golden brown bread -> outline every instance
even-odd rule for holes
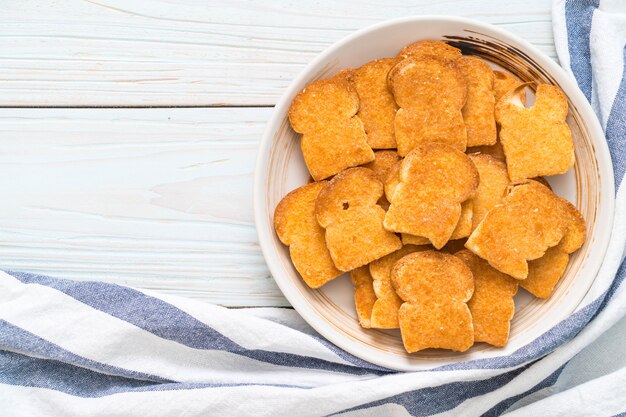
[[[392,197],[395,192],[395,190],[400,182],[400,174],[401,164],[402,160],[400,160],[390,167],[390,168],[387,172],[386,178],[384,182],[384,190],[385,196],[388,201],[391,201]]]
[[[456,64],[466,81],[467,89],[467,99],[462,109],[462,113],[467,132],[467,146],[494,145],[497,140],[497,135],[495,117],[494,73],[487,63],[478,58],[470,56],[463,56],[456,61]]]
[[[397,295],[391,283],[391,271],[395,263],[400,259],[410,253],[426,250],[430,247],[426,246],[405,245],[400,249],[373,262],[369,266],[369,270],[373,279],[373,287],[377,298],[373,307],[371,315],[371,327],[376,328],[383,328],[387,329],[399,327],[398,318],[398,311],[403,301]]]
[[[375,160],[363,166],[366,168],[372,169],[379,177],[383,184],[385,183],[387,176],[392,167],[401,160],[396,151],[394,150],[380,150],[375,152]],[[386,212],[390,204],[385,194],[379,199],[378,203]]]
[[[529,262],[528,267],[529,271],[526,279],[519,281],[520,286],[538,298],[547,298],[552,292],[558,281],[563,274],[569,262],[569,254],[561,249],[559,244],[556,246],[548,249],[542,257],[538,259]]]
[[[450,237],[450,241],[466,238],[471,234],[472,230],[473,208],[473,198],[465,201],[461,205],[461,214],[456,226]],[[430,240],[424,237],[403,233],[401,237],[403,244],[427,245],[430,244]]]
[[[317,197],[321,189],[326,186],[326,182],[308,184],[294,190],[285,196],[276,207],[274,215],[274,223],[276,232],[282,243],[289,246],[290,254],[294,266],[308,286],[312,288],[317,288],[343,273],[335,267],[325,243],[324,230],[318,223],[315,214],[315,206]]]
[[[470,154],[469,156],[476,168],[479,174],[480,182],[476,193],[472,200],[473,204],[472,230],[474,230],[490,210],[504,198],[507,193],[510,182],[507,173],[506,164],[489,155],[483,154]]]
[[[304,159],[311,175],[317,181],[330,177],[349,167],[365,164],[374,160],[374,154],[367,142],[367,137],[360,118],[356,114],[359,108],[359,101],[358,96],[351,83],[343,76],[317,81],[309,85],[295,97],[289,110],[289,119],[294,130],[302,134],[301,147]]]
[[[411,58],[420,59],[426,57],[434,57],[449,62],[453,62],[460,58],[462,55],[460,50],[441,41],[427,40],[413,43],[406,46],[402,49],[398,55],[400,59]]]
[[[473,200],[467,200],[461,204],[461,214],[458,222],[449,240],[454,240],[464,238],[469,236],[472,230],[473,208]],[[387,173],[387,178],[384,183],[386,200],[388,201],[393,195],[397,186],[400,182],[400,173],[401,161],[400,161],[393,164]],[[411,244],[416,245],[426,245],[430,244],[430,240],[425,237],[402,233],[401,237],[403,244],[407,245]]]
[[[494,77],[494,90],[495,104],[508,92],[523,84],[520,80],[511,74],[503,71],[493,71]],[[501,142],[497,141],[495,144],[489,145],[473,146],[468,144],[467,153],[480,153],[489,155],[501,161],[505,161],[505,157]],[[522,88],[519,93],[519,96],[521,103],[525,103],[526,99],[525,91]],[[494,108],[494,117],[495,115],[495,106]]]
[[[390,70],[389,77],[389,84],[394,97],[400,108],[396,113],[394,124],[396,141],[399,155],[404,157],[417,146],[429,143],[444,143],[465,152],[467,144],[467,134],[461,111],[466,101],[466,82],[455,64],[431,57],[425,57],[420,59],[408,58],[401,61]]]
[[[565,121],[568,111],[567,99],[563,92],[555,86],[544,84],[540,84],[537,89],[535,103],[531,108],[525,108],[520,99],[520,93],[527,84],[523,84],[517,88],[505,94],[496,106],[496,119],[500,126],[500,138],[505,154],[510,179],[515,182],[535,177],[553,175],[565,173],[574,165],[575,158],[571,131]]]
[[[474,332],[471,315],[467,303],[470,299],[474,289],[472,273],[462,260],[450,254],[433,251],[424,251],[410,254],[397,261],[392,270],[391,277],[392,283],[399,297],[404,301],[399,311],[399,322],[404,346],[409,353],[429,348],[441,348],[464,351],[471,347],[474,341]]]
[[[346,81],[350,83],[352,83],[355,75],[356,69],[354,68],[347,68],[341,70],[335,74],[332,78],[336,80]]]
[[[400,173],[400,182],[393,193],[390,207],[385,217],[385,228],[390,231],[409,234],[428,238],[435,248],[442,248],[451,237],[459,221],[461,214],[461,204],[473,196],[478,186],[479,180],[478,172],[467,155],[450,146],[439,144],[430,144],[416,147],[402,162]]]
[[[359,167],[343,171],[331,179],[319,193],[316,204],[316,214],[319,224],[326,229],[325,237],[327,246],[336,267],[343,271],[349,271],[369,263],[398,249],[402,246],[399,238],[393,233],[389,232],[383,228],[383,222],[385,215],[385,210],[376,204],[379,199],[383,194],[383,185],[378,176],[370,169]]]
[[[570,249],[582,243],[581,236],[582,229],[575,223],[583,219],[570,203],[556,195],[550,190],[536,181],[529,182],[514,186],[509,194],[487,214],[468,239],[466,247],[482,258],[487,260],[492,267],[517,279],[526,279],[528,275],[528,262],[542,257],[547,250],[563,240],[567,243],[572,242]]]
[[[394,58],[384,58],[370,62],[355,70],[352,82],[358,94],[360,101],[360,107],[357,114],[362,120],[368,139],[368,143],[374,149],[385,149],[396,148],[394,129],[394,119],[398,107],[388,87],[387,78],[389,71],[398,61]]]
[[[376,295],[373,288],[373,280],[369,270],[369,266],[366,265],[350,271],[350,275],[351,281],[354,287],[354,294],[355,306],[360,325],[364,328],[371,328],[371,321],[372,309],[376,300]]]
[[[398,163],[401,159],[395,150],[380,150],[375,152],[375,160],[369,163],[364,165],[365,168],[368,168],[375,172],[383,183],[385,182],[388,174],[394,165]]]
[[[494,93],[496,102],[501,98],[508,92],[520,86],[523,82],[513,75],[507,72],[501,71],[494,71]],[[523,104],[525,103],[526,97],[524,91],[520,91],[520,98]]]
[[[505,157],[503,148],[500,141],[498,141],[493,145],[480,146],[472,147],[468,147],[466,151],[468,154],[479,153],[491,156],[501,161],[505,162]]]
[[[549,296],[567,267],[569,260],[569,255],[579,249],[583,245],[586,238],[586,224],[580,212],[570,203],[566,201],[566,208],[569,219],[567,232],[561,241],[558,245],[547,250],[545,254],[540,258],[529,262],[529,269],[528,276],[525,280],[520,281],[520,285],[529,292],[539,298],[545,298]]]
[[[515,310],[513,298],[517,292],[518,281],[492,268],[488,263],[466,249],[454,254],[465,262],[472,272],[474,281],[474,292],[468,304],[472,317],[474,330],[474,342],[485,342],[498,347],[505,346],[508,340],[510,331],[510,322],[513,317]]]

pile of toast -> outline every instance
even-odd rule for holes
[[[274,222],[278,237],[287,246],[296,269],[310,288],[317,288],[348,271],[355,288],[355,304],[360,323],[363,328],[399,329],[407,352],[436,347],[464,352],[478,341],[501,347],[507,343],[515,307],[513,298],[520,286],[538,298],[548,297],[567,267],[570,255],[584,244],[587,226],[575,206],[555,194],[543,177],[566,173],[575,163],[572,134],[565,121],[568,111],[567,98],[559,88],[545,84],[536,85],[534,104],[527,109],[525,90],[531,86],[508,73],[493,70],[486,62],[440,41],[422,41],[407,46],[394,58],[379,59],[310,84],[294,98],[288,115],[293,129],[302,135],[301,150],[313,181],[287,194],[275,209]]]

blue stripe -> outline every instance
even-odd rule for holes
[[[0,320],[0,349],[21,352],[27,352],[32,355],[98,371],[108,374],[132,379],[163,383],[173,381],[152,375],[125,369],[97,362],[80,356],[66,350],[55,344],[45,340],[25,330],[11,324],[3,320]]]
[[[614,280],[610,289],[609,290],[598,311],[598,313],[604,309],[608,303],[613,297],[618,289],[622,284],[626,278],[626,258],[620,266],[617,272]]]
[[[565,364],[558,369],[534,387],[518,395],[505,399],[483,414],[481,417],[496,417],[501,415],[507,410],[516,402],[540,390],[554,385],[565,367]]]
[[[607,121],[606,132],[607,139],[612,157],[615,176],[616,186],[619,187],[626,170],[626,73],[624,73]],[[626,69],[626,46],[624,49],[624,69]]]
[[[56,289],[93,308],[125,321],[162,338],[175,341],[189,347],[201,349],[226,351],[270,364],[299,368],[316,369],[357,375],[386,374],[392,371],[370,364],[344,352],[342,357],[356,366],[351,366],[296,354],[244,348],[227,337],[183,311],[168,303],[127,287],[101,282],[80,282],[54,278],[28,273],[7,271],[11,275],[24,283],[44,285]]]
[[[444,412],[453,409],[463,402],[471,398],[491,392],[505,385],[525,370],[527,366],[487,379],[476,381],[468,381],[454,382],[432,387],[423,388],[406,392],[379,400],[360,405],[334,414],[335,415],[346,412],[371,408],[381,406],[387,404],[396,404],[402,406],[413,416],[428,416]]]
[[[104,374],[66,364],[57,360],[39,359],[12,352],[0,351],[0,383],[30,387],[48,388],[74,395],[85,397],[107,395],[116,392],[132,390],[141,387],[148,387],[157,383]]]
[[[490,392],[507,383],[530,366],[529,362],[544,356],[566,341],[575,336],[606,304],[623,282],[626,276],[626,261],[621,266],[611,287],[604,294],[592,303],[562,322],[528,345],[518,350],[511,355],[506,357],[469,361],[437,368],[435,370],[468,369],[493,369],[511,367],[521,364],[527,364],[519,368],[504,374],[483,381],[457,382],[446,384],[439,387],[426,388],[393,396],[346,410],[347,411],[369,408],[391,403],[395,403],[404,406],[411,415],[424,416],[443,412],[457,406],[462,402],[470,398]],[[553,385],[565,365],[556,371],[528,392],[510,398],[500,403],[490,410],[487,415],[498,415],[521,398],[547,386]]]
[[[342,411],[336,414],[381,406],[387,404],[396,404],[402,406],[413,416],[428,416],[444,412],[452,409],[469,399],[489,393],[507,384],[516,377],[523,373],[530,365],[484,380],[474,381],[455,382],[433,387],[410,391],[380,400],[368,403]],[[541,389],[554,385],[565,366],[563,366],[529,390],[521,394],[507,398],[483,414],[483,417],[490,417],[499,416],[518,400]]]
[[[565,13],[570,61],[570,66],[580,88],[590,102],[591,101],[592,85],[592,74],[590,44],[590,36],[593,13],[599,6],[599,0],[566,0],[565,5]]]
[[[127,321],[166,339],[174,340],[193,348],[226,350],[266,362],[284,365],[317,369],[329,368],[334,371],[345,368],[355,374],[383,374],[376,369],[371,370],[376,365],[369,365],[370,370],[358,369],[302,356],[257,350],[248,350],[236,344],[211,328],[171,305],[132,289],[111,284],[92,282],[78,282],[25,273],[9,272],[16,278],[27,283],[37,283],[55,288],[95,308]],[[605,298],[613,293],[623,281],[626,271],[623,264],[611,288],[595,301],[564,320],[535,340],[508,356],[461,362],[433,369],[439,371],[481,369],[496,369],[517,367],[544,356],[575,336],[606,304]],[[147,303],[139,309],[136,298]],[[282,355],[288,355],[289,362],[280,360]],[[303,357],[294,366],[288,363]],[[316,361],[321,363],[319,367],[313,367]],[[173,327],[166,323],[177,323]],[[344,352],[335,347],[335,351]]]
[[[225,387],[254,386],[263,386],[295,388],[306,388],[292,385],[274,384],[252,384],[170,383],[161,384],[103,374],[54,360],[34,358],[14,352],[0,351],[0,384],[49,389],[84,398],[95,398],[125,392],[169,391]]]

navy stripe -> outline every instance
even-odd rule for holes
[[[618,188],[624,176],[626,169],[626,46],[624,49],[624,65],[625,73],[622,75],[622,79],[609,115],[606,128],[606,134],[612,158],[616,184]]]
[[[566,365],[563,365],[558,369],[532,388],[518,395],[505,399],[483,414],[481,417],[496,417],[501,415],[515,403],[523,398],[540,390],[554,385],[555,384]]]
[[[371,408],[393,403],[402,406],[413,416],[428,416],[444,412],[453,409],[463,402],[471,398],[491,392],[505,385],[529,367],[527,366],[487,379],[475,381],[466,381],[454,382],[432,387],[423,388],[406,392],[341,411],[340,413]]]
[[[39,359],[12,352],[0,351],[0,383],[29,387],[48,388],[74,395],[85,397],[94,397],[111,394],[115,392],[126,391],[141,387],[156,385],[157,383],[104,374],[66,364],[57,360]]]
[[[444,412],[452,409],[469,399],[492,392],[508,383],[527,369],[530,365],[484,380],[474,381],[455,382],[433,387],[410,391],[383,399],[368,403],[342,411],[340,413],[376,407],[391,403],[401,405],[413,416],[428,416]],[[554,385],[565,366],[563,366],[529,390],[521,394],[505,399],[482,415],[486,417],[499,416],[518,400],[543,388]]]
[[[44,285],[58,290],[91,307],[134,325],[164,339],[175,341],[189,347],[201,349],[226,351],[270,364],[299,368],[314,369],[358,375],[380,375],[392,372],[368,363],[344,352],[342,357],[356,366],[340,364],[321,359],[288,353],[244,348],[227,337],[183,311],[168,303],[130,288],[102,282],[81,282],[54,278],[28,273],[7,271],[11,275],[24,283]]]
[[[66,350],[55,344],[41,338],[29,332],[3,320],[0,320],[0,349],[21,352],[27,352],[32,355],[45,358],[59,361],[65,363],[102,372],[108,374],[132,379],[163,383],[173,381],[153,375],[143,373],[125,369],[105,364],[82,357]]]
[[[592,85],[592,74],[590,44],[590,36],[593,13],[599,6],[599,0],[566,0],[565,5],[565,13],[570,61],[570,66],[580,88],[585,95],[588,101],[591,101]]]
[[[252,386],[263,386],[295,388],[306,388],[292,385],[274,384],[244,384],[194,383],[169,383],[161,384],[103,374],[54,360],[34,358],[14,352],[0,351],[0,384],[49,389],[84,398],[95,398],[125,392],[169,391],[225,387]]]

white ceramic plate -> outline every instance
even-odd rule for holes
[[[261,142],[255,175],[254,191],[255,219],[261,247],[273,277],[288,300],[309,324],[333,343],[357,357],[385,367],[400,370],[424,370],[461,361],[507,355],[527,344],[568,316],[575,310],[591,286],[605,254],[613,219],[614,182],[610,156],[601,128],[593,111],[573,80],[555,63],[527,42],[494,26],[462,18],[423,16],[389,21],[361,30],[335,44],[315,58],[291,84],[277,105]],[[299,91],[312,81],[330,76],[343,68],[356,67],[378,58],[395,56],[406,44],[425,39],[444,40],[462,48],[465,53],[477,55],[491,62],[494,67],[505,68],[524,80],[555,84],[568,95],[570,110],[567,121],[573,133],[577,165],[566,174],[548,178],[555,192],[573,202],[585,217],[588,227],[588,237],[584,246],[572,256],[566,272],[551,297],[546,300],[537,299],[520,290],[515,299],[516,313],[512,321],[510,338],[506,348],[496,348],[480,342],[464,353],[431,349],[411,354],[406,354],[398,331],[363,329],[359,326],[354,308],[353,289],[347,274],[327,284],[318,291],[307,287],[291,264],[288,249],[280,242],[273,229],[273,212],[280,199],[291,190],[308,182],[309,175],[301,155],[299,135],[290,128],[287,114],[291,101]]]

